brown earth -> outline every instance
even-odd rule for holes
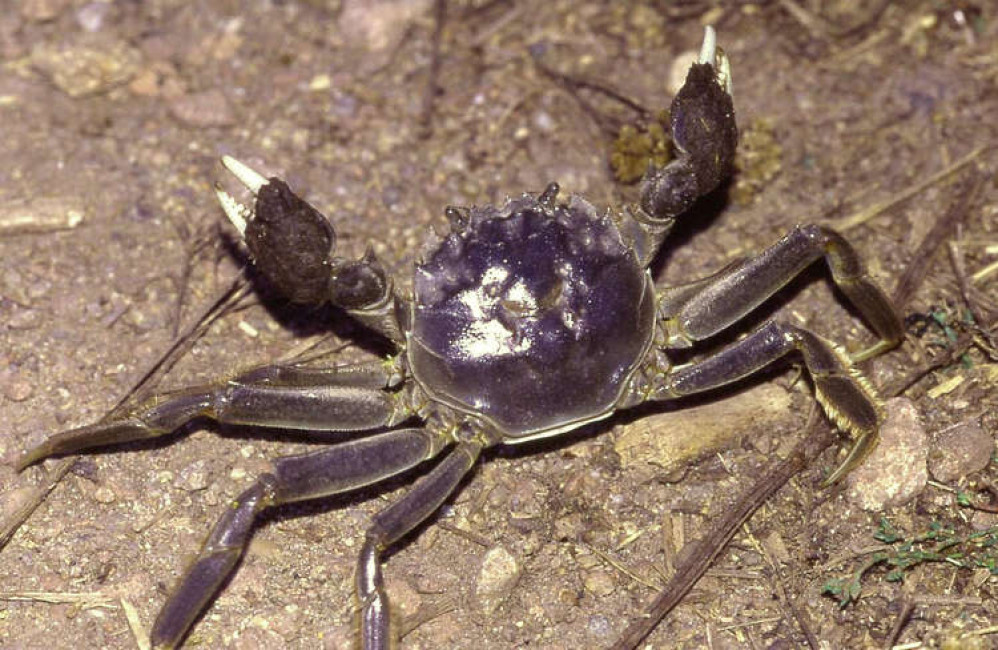
[[[0,523],[7,521],[58,461],[15,473],[16,454],[51,432],[96,421],[117,403],[245,264],[211,195],[225,152],[280,172],[335,221],[344,254],[359,255],[368,243],[404,277],[428,232],[445,229],[444,206],[494,202],[556,181],[606,207],[634,201],[636,189],[616,183],[607,163],[616,125],[636,117],[607,93],[554,80],[538,66],[612,90],[654,111],[668,106],[672,62],[698,46],[704,22],[714,24],[733,65],[736,107],[746,150],[739,178],[681,226],[662,259],[661,284],[699,277],[775,240],[797,222],[839,225],[889,291],[917,258],[919,245],[969,187],[963,180],[979,165],[981,191],[943,238],[905,313],[920,315],[903,347],[863,366],[876,385],[896,383],[936,352],[978,335],[959,361],[929,372],[906,390],[929,433],[929,470],[946,462],[948,483],[923,484],[909,502],[866,512],[841,488],[818,485],[837,457],[829,452],[754,515],[684,602],[645,642],[652,648],[785,648],[805,646],[805,627],[826,648],[881,647],[890,640],[933,647],[977,630],[950,647],[997,647],[998,581],[985,567],[970,571],[947,563],[919,564],[894,583],[878,568],[865,577],[861,601],[844,609],[821,588],[867,560],[882,516],[910,537],[941,523],[962,536],[998,523],[994,514],[956,505],[954,487],[985,508],[977,493],[998,480],[994,451],[997,367],[989,335],[963,321],[988,321],[997,275],[982,271],[998,257],[998,202],[993,151],[854,226],[849,217],[892,201],[997,138],[998,14],[988,2],[911,2],[877,11],[858,2],[667,3],[482,1],[448,3],[439,43],[439,90],[426,110],[436,24],[433,1],[145,2],[28,1],[0,16],[0,356]],[[400,644],[405,648],[606,648],[655,596],[685,540],[694,539],[801,436],[814,397],[789,363],[747,387],[648,417],[621,416],[599,430],[528,449],[492,453],[438,517],[393,551],[386,565],[390,594],[415,627]],[[105,450],[81,458],[0,553],[0,648],[134,648],[221,507],[248,485],[270,457],[307,448],[281,433],[200,427],[155,443]],[[278,509],[260,526],[240,570],[188,638],[189,648],[349,648],[353,626],[352,573],[366,520],[413,477],[320,503]],[[345,346],[356,330],[258,292],[219,319],[158,385],[166,390],[286,356],[315,342],[347,359],[366,358],[378,347]],[[858,351],[874,339],[834,291],[826,270],[816,268],[765,307]],[[711,425],[711,448],[680,464],[634,451]],[[973,429],[984,447],[951,455],[953,424]],[[910,602],[914,608],[898,634],[890,633]],[[498,598],[475,595],[483,583],[495,587]],[[993,550],[974,555],[998,563]]]

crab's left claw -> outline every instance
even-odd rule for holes
[[[640,204],[645,217],[650,223],[667,227],[679,215],[687,211],[698,198],[714,190],[732,172],[737,141],[737,129],[732,98],[732,81],[730,65],[725,54],[716,44],[716,35],[712,27],[707,26],[698,59],[691,66],[684,84],[671,105],[670,126],[677,157],[665,167],[648,173],[642,183]]]

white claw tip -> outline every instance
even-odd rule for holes
[[[256,195],[263,186],[267,184],[267,179],[259,173],[240,161],[228,155],[223,155],[220,162],[245,186],[255,195]]]
[[[731,73],[730,62],[722,49],[717,47],[716,38],[716,33],[712,26],[707,25],[705,29],[704,38],[697,61],[699,64],[709,63],[714,69],[719,84],[729,95],[733,95],[733,87]]]
[[[706,25],[705,29],[703,42],[700,51],[698,59],[698,63],[707,63],[713,66],[715,65],[716,45],[716,32],[712,26]]]

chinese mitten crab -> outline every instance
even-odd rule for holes
[[[676,218],[730,174],[737,140],[728,64],[708,27],[700,55],[671,106],[671,129],[677,156],[667,167],[646,174],[639,204],[616,212],[600,212],[579,196],[559,202],[557,184],[496,206],[446,210],[453,228],[416,263],[412,295],[402,295],[373,254],[354,261],[334,256],[336,235],[328,220],[276,178],[267,179],[228,156],[222,162],[256,197],[250,209],[219,189],[219,200],[265,278],[292,301],[310,304],[330,302],[391,341],[398,352],[384,361],[328,368],[268,365],[210,385],[187,389],[150,400],[124,418],[56,434],[23,454],[22,467],[54,454],[167,434],[194,418],[302,430],[362,431],[388,429],[310,453],[280,458],[227,507],[158,615],[151,633],[155,648],[175,648],[233,570],[246,547],[258,515],[271,506],[330,495],[375,483],[439,456],[432,468],[399,500],[375,515],[362,543],[356,575],[362,646],[369,650],[390,646],[389,609],[379,560],[383,551],[435,512],[452,493],[486,447],[558,435],[642,402],[667,400],[733,383],[791,352],[801,355],[826,414],[857,439],[846,459],[829,479],[835,480],[856,464],[875,441],[881,415],[877,395],[840,348],[804,328],[772,319],[721,350],[685,365],[671,365],[667,350],[691,346],[735,324],[819,257],[826,260],[835,283],[887,345],[899,341],[903,326],[889,300],[867,274],[852,247],[835,232],[815,225],[798,226],[758,256],[732,264],[714,275],[677,287],[656,289],[648,266]],[[418,421],[422,425],[396,429],[400,423]]]

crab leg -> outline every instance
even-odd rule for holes
[[[659,377],[654,399],[669,399],[707,391],[739,380],[760,370],[774,361],[796,351],[800,353],[814,384],[816,397],[828,415],[838,427],[852,434],[856,440],[845,460],[826,480],[826,485],[835,482],[862,461],[876,443],[876,434],[882,419],[879,398],[870,384],[850,363],[849,357],[832,343],[808,330],[775,320],[768,322],[748,335],[707,358],[674,368]]]
[[[766,300],[820,257],[825,258],[836,284],[882,339],[890,346],[903,339],[903,324],[890,300],[868,275],[857,253],[845,239],[830,229],[814,225],[796,227],[778,242],[757,256],[732,265],[714,276],[706,284],[701,280],[695,288],[679,287],[660,292],[659,318],[664,321],[670,335],[669,346],[684,347],[718,333],[739,320]]]
[[[370,250],[360,259],[348,260],[335,256],[336,234],[326,217],[296,194],[279,178],[266,178],[243,163],[225,155],[221,163],[255,196],[252,208],[243,205],[221,188],[216,188],[216,195],[224,211],[245,242],[260,273],[284,295],[294,302],[313,304],[331,303],[346,310],[348,314],[400,345],[405,342],[399,320],[400,304],[394,292],[392,279]]]
[[[457,487],[461,480],[474,465],[485,444],[475,441],[460,442],[428,475],[422,478],[401,499],[375,515],[360,554],[356,578],[356,589],[361,608],[361,636],[363,650],[387,650],[391,645],[389,606],[383,583],[380,556],[383,550],[411,531],[438,509]]]
[[[205,540],[197,557],[186,570],[158,615],[151,633],[152,646],[159,650],[174,648],[180,643],[195,620],[234,569],[249,542],[257,516],[266,508],[292,502],[332,495],[375,483],[409,469],[438,454],[451,439],[443,432],[432,432],[426,429],[401,429],[349,442],[316,452],[275,459],[272,471],[261,475],[253,485],[231,502]]]
[[[369,365],[324,369],[265,366],[221,384],[196,387],[153,398],[122,419],[82,427],[55,434],[22,455],[18,465],[21,469],[51,455],[69,453],[92,447],[158,437],[168,434],[197,417],[207,417],[223,423],[269,426],[303,430],[343,431],[368,430],[401,422],[412,414],[385,389],[390,375],[383,365],[379,370]]]

